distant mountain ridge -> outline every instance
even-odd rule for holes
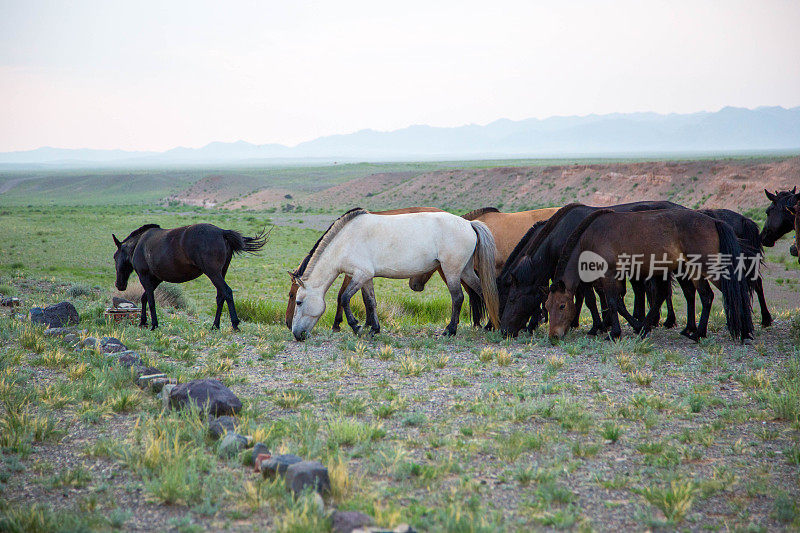
[[[265,160],[300,160],[304,159],[343,160],[407,160],[417,158],[471,158],[654,153],[777,150],[800,150],[800,108],[764,107],[753,109],[726,107],[718,111],[686,114],[622,113],[599,115],[555,117],[515,121],[501,119],[483,126],[437,127],[417,125],[387,132],[368,129],[350,133],[322,137],[290,147],[278,144],[257,145],[242,141],[229,143],[213,142],[198,149],[179,147],[163,152],[143,152],[116,150],[64,149],[45,147],[34,150],[0,153],[0,165],[77,165],[82,163],[105,165],[123,164],[128,165],[231,163]]]

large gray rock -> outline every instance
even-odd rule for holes
[[[351,533],[357,529],[373,525],[374,521],[369,515],[356,511],[335,511],[332,516],[332,533]]]
[[[219,456],[223,458],[230,458],[236,456],[239,452],[247,447],[248,441],[246,437],[233,432],[228,432],[223,438],[219,445],[218,452]]]
[[[77,329],[74,327],[52,327],[46,330],[45,330],[44,334],[48,336],[64,336],[69,334],[73,334]]]
[[[302,462],[302,458],[293,454],[282,454],[261,463],[261,472],[264,478],[274,477],[278,475],[284,475],[289,467],[294,464]]]
[[[236,428],[236,419],[230,416],[220,416],[220,417],[209,420],[209,426],[208,430],[211,437],[216,440],[223,436],[227,432],[233,432]]]
[[[35,307],[30,310],[30,318],[33,323],[43,324],[50,328],[59,328],[68,326],[78,324],[80,319],[77,311],[73,304],[65,301],[43,308]]]
[[[117,308],[136,308],[137,306],[135,303],[123,298],[116,297],[112,297],[112,307]]]
[[[201,411],[217,416],[238,414],[243,405],[236,395],[221,382],[215,379],[199,379],[176,385],[170,392],[170,407],[180,409],[187,407],[191,403],[195,403]]]
[[[285,478],[287,488],[297,495],[305,490],[310,489],[322,494],[329,492],[331,487],[329,478],[328,469],[318,461],[301,461],[301,462],[293,464],[287,468]]]

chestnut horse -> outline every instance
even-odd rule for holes
[[[699,292],[702,304],[700,323],[695,331],[686,335],[696,341],[705,335],[714,294],[709,285],[710,281],[722,292],[727,325],[732,336],[742,342],[752,337],[753,330],[749,284],[745,275],[737,270],[737,262],[743,258],[742,249],[734,231],[728,224],[691,210],[677,209],[623,213],[601,208],[587,216],[574,231],[564,245],[546,304],[549,317],[551,339],[564,337],[576,314],[574,295],[583,282],[592,283],[604,292],[612,324],[610,335],[613,340],[621,335],[618,313],[623,315],[634,327],[641,326],[641,335],[646,335],[657,311],[668,293],[659,289],[649,315],[641,325],[627,313],[621,295],[624,279],[618,279],[624,258],[641,257],[639,275],[660,271],[661,276],[673,274],[682,281],[694,284]],[[686,270],[686,258],[697,258],[691,275]],[[587,272],[585,265],[590,262],[600,267]],[[730,263],[724,262],[723,257],[729,258]]]

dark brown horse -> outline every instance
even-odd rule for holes
[[[583,283],[591,283],[602,290],[610,310],[612,325],[610,335],[613,340],[621,335],[618,312],[644,335],[648,332],[654,316],[666,297],[666,290],[657,291],[653,307],[642,325],[626,312],[621,296],[625,281],[617,276],[624,258],[639,257],[641,262],[638,276],[640,280],[673,274],[681,281],[693,283],[700,294],[702,309],[699,326],[689,336],[695,340],[705,336],[714,294],[708,283],[712,283],[722,291],[728,329],[734,338],[743,341],[752,337],[753,330],[749,287],[746,276],[736,270],[736,261],[743,257],[738,239],[728,224],[694,211],[679,209],[622,213],[604,209],[589,214],[574,231],[564,245],[547,302],[551,338],[561,338],[567,331],[575,316],[574,294]],[[596,266],[599,277],[588,276],[590,263]],[[686,258],[692,259],[695,266],[687,267]],[[724,256],[730,258],[730,265],[720,259]]]
[[[172,229],[163,229],[155,224],[147,224],[137,229],[121,242],[112,234],[117,250],[114,255],[116,270],[116,288],[125,291],[131,273],[135,271],[145,292],[141,298],[142,308],[140,326],[147,326],[146,308],[150,305],[151,329],[155,330],[158,325],[155,307],[154,291],[161,282],[180,283],[190,281],[205,273],[217,289],[217,305],[213,329],[219,328],[223,303],[227,303],[233,329],[238,330],[239,319],[236,314],[232,291],[224,279],[234,253],[248,252],[253,254],[267,243],[268,235],[264,232],[254,237],[244,237],[236,231],[222,229],[210,224],[198,224]]]
[[[786,234],[793,230],[794,224],[794,219],[793,210],[797,203],[800,196],[796,191],[796,186],[790,191],[777,191],[771,193],[765,189],[765,193],[771,204],[766,210],[767,218],[763,229],[761,233],[761,241],[764,246],[771,247],[775,245],[776,241]]]

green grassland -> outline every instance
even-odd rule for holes
[[[253,235],[271,224],[270,213],[167,206],[160,199],[212,170],[138,177],[148,192],[131,192],[124,177],[105,172],[94,189],[69,196],[67,185],[56,194],[42,184],[0,198],[0,294],[19,296],[27,307],[69,299],[78,307],[85,335],[118,337],[153,365],[181,381],[202,377],[220,378],[244,401],[239,430],[279,453],[293,453],[323,462],[330,469],[332,486],[322,509],[312,496],[291,497],[281,480],[265,480],[251,471],[249,449],[231,459],[221,459],[198,414],[162,411],[161,402],[132,384],[131,377],[95,350],[78,350],[0,309],[0,531],[172,530],[329,531],[332,509],[363,511],[387,528],[405,522],[422,531],[636,530],[661,529],[762,531],[800,528],[800,317],[796,295],[800,265],[786,254],[787,238],[768,252],[768,286],[777,323],[769,331],[758,328],[753,345],[737,346],[729,338],[719,303],[714,303],[709,338],[697,345],[663,328],[641,341],[627,328],[618,344],[586,337],[588,318],[562,342],[552,346],[543,330],[514,339],[471,328],[465,311],[456,338],[439,337],[449,313],[449,295],[436,277],[421,294],[410,292],[404,281],[375,280],[382,334],[372,337],[330,332],[334,293],[328,295],[328,311],[307,342],[296,343],[282,322],[289,282],[286,270],[296,267],[320,231],[276,225],[262,254],[235,257],[227,277],[243,319],[241,333],[232,333],[224,315],[220,332],[210,331],[215,291],[205,277],[179,286],[174,299],[158,308],[161,327],[156,331],[106,322],[101,313],[109,303],[114,281],[112,232],[121,237],[146,222],[171,227],[203,221]],[[307,184],[302,169],[291,168],[274,173]],[[684,304],[676,296],[679,324],[684,320]]]

